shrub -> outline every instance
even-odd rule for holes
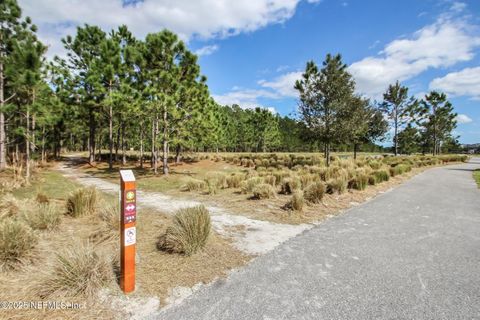
[[[374,174],[370,174],[368,177],[368,184],[371,185],[375,185],[377,184],[377,180],[375,175]]]
[[[299,178],[297,177],[290,177],[288,178],[284,178],[281,183],[281,193],[286,194],[291,194],[296,190],[301,189],[301,182]]]
[[[393,177],[397,175],[400,175],[407,172],[411,171],[411,166],[407,164],[399,164],[395,166],[390,168],[390,175]]]
[[[253,197],[256,199],[267,199],[275,197],[276,192],[273,186],[269,184],[265,183],[262,183],[253,188]]]
[[[209,172],[206,177],[205,180],[207,184],[207,186],[214,186],[221,189],[228,187],[227,182],[227,175],[223,173],[219,172]]]
[[[95,188],[83,188],[78,190],[71,194],[67,200],[67,213],[74,217],[78,217],[86,215],[94,214],[96,212],[97,198],[97,192]]]
[[[326,189],[327,193],[333,194],[333,193],[337,192],[341,194],[342,193],[346,191],[348,185],[348,181],[344,178],[335,178],[337,179],[332,179],[327,182],[327,187]]]
[[[378,170],[373,172],[374,177],[375,175],[376,182],[381,182],[388,181],[390,177],[389,171],[381,169],[383,170]]]
[[[305,201],[303,191],[301,190],[295,190],[295,192],[293,192],[292,198],[290,204],[290,206],[293,210],[298,211],[302,211],[304,206]]]
[[[259,177],[252,177],[248,179],[241,182],[240,186],[241,188],[241,192],[245,194],[253,192],[253,189],[258,185],[262,183],[263,183],[263,178]]]
[[[19,265],[20,265],[29,260],[36,245],[38,240],[32,229],[22,221],[10,218],[7,218],[0,221],[0,270],[6,270],[14,268]]]
[[[322,199],[326,190],[324,183],[320,182],[315,182],[311,184],[305,189],[304,196],[307,201],[313,203],[317,203],[321,202]]]
[[[193,254],[204,247],[210,234],[211,224],[210,216],[208,210],[203,206],[195,206],[197,207],[186,208],[178,210],[174,217],[172,226],[168,227],[164,236],[160,238],[159,248],[170,252],[183,253],[188,256]]]
[[[103,287],[114,279],[112,259],[108,255],[99,253],[93,245],[88,243],[80,243],[74,247],[66,249],[57,255],[51,273],[46,273],[37,290],[37,294],[43,298],[54,296],[62,297],[63,296],[72,296],[70,297],[83,296],[92,297]]]
[[[191,178],[186,181],[186,183],[182,186],[182,190],[187,191],[201,191],[205,189],[207,185],[207,184],[205,181],[197,179]]]
[[[50,230],[56,228],[59,224],[61,220],[61,214],[58,207],[55,204],[43,203],[35,207],[30,207],[29,210],[24,211],[23,218],[31,228],[39,230]]]

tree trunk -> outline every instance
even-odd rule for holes
[[[151,136],[151,168],[154,168],[155,158],[155,120],[156,119],[152,118]]]
[[[328,141],[325,145],[326,164],[327,167],[331,166],[330,165],[331,160],[330,159],[330,144]]]
[[[35,114],[32,114],[32,118],[31,137],[32,135],[31,142],[31,151],[32,153],[36,151],[36,138],[35,134],[36,126],[36,119]]]
[[[90,108],[89,113],[89,163],[94,165],[95,161],[95,149],[96,151],[95,144],[95,135],[96,131],[95,120],[95,116],[92,108]]]
[[[111,102],[110,100],[109,113],[109,170],[112,170],[113,168],[113,107]],[[111,94],[111,88],[110,90],[110,96]]]
[[[26,158],[26,182],[28,185],[30,178],[30,107],[28,103],[26,107],[27,108],[26,115],[26,135],[25,139],[26,145],[25,144]]]
[[[397,144],[398,136],[398,125],[397,112],[395,108],[394,125],[394,155],[397,156],[398,154],[398,142]]]
[[[3,112],[4,102],[4,70],[3,72],[4,66],[1,60],[3,57],[3,53],[2,51],[0,58],[0,112],[0,166],[0,170],[6,169],[6,143],[5,120],[5,116]]]
[[[177,144],[176,149],[175,162],[176,164],[180,163],[181,144]],[[218,150],[217,151],[218,153]]]
[[[163,172],[164,176],[169,174],[168,161],[168,131],[167,116],[167,112],[168,111],[164,110],[163,115]]]
[[[118,160],[118,152],[120,144],[120,124],[117,129],[116,139],[115,150],[115,162],[119,161]],[[121,123],[121,118],[120,121]]]
[[[122,165],[126,165],[126,154],[125,137],[125,124],[123,121],[121,125],[122,127],[121,141],[122,149]]]
[[[144,169],[143,168],[144,156],[144,147],[143,143],[144,135],[144,123],[142,120],[141,124],[140,133],[140,168]]]
[[[42,136],[41,159],[42,164],[44,164],[46,159],[45,152],[45,138],[46,132],[45,125],[43,125],[42,130]]]
[[[358,159],[357,158],[358,144],[356,143],[354,143],[354,160]]]

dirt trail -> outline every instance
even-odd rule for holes
[[[281,243],[299,234],[305,230],[310,229],[313,225],[309,224],[293,225],[275,223],[252,219],[242,216],[231,214],[224,209],[216,206],[205,205],[211,214],[213,227],[217,232],[225,236],[232,238],[236,247],[241,250],[249,254],[263,254],[273,249]],[[167,214],[172,214],[178,209],[202,204],[201,202],[182,198],[177,198],[157,192],[149,192],[137,190],[138,205],[139,209],[147,207],[154,209]],[[84,173],[77,169],[69,163],[63,163],[58,166],[58,170],[65,176],[76,181],[84,186],[92,186],[103,192],[111,194],[119,194],[119,185]],[[72,163],[76,159],[72,157],[71,159]]]

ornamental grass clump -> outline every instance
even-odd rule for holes
[[[208,210],[203,206],[197,206],[178,210],[173,219],[172,226],[168,227],[165,233],[161,238],[158,245],[160,249],[170,252],[177,253],[182,253],[189,256],[204,248],[207,242],[211,228],[211,220]]]
[[[327,187],[326,189],[327,193],[332,194],[336,192],[340,194],[344,193],[347,189],[348,185],[348,180],[344,177],[341,177],[327,181]]]
[[[38,239],[33,230],[24,222],[20,220],[11,218],[7,218],[0,220],[0,270],[5,270],[14,269],[29,262],[33,257],[33,251],[37,244]]]
[[[253,192],[253,189],[258,185],[262,183],[263,183],[263,178],[259,177],[251,177],[246,180],[242,181],[240,185],[241,191],[243,194],[247,194]]]
[[[319,181],[313,183],[306,187],[304,191],[304,196],[305,200],[311,203],[320,203],[326,191],[326,188],[324,183]]]
[[[22,217],[25,222],[33,229],[40,230],[51,230],[56,228],[60,224],[61,218],[61,213],[57,205],[48,203],[41,203],[36,206],[32,206],[24,209]]]
[[[268,199],[273,198],[276,196],[276,192],[275,188],[271,185],[266,183],[262,183],[253,188],[253,198],[256,199]]]
[[[304,194],[302,190],[295,190],[292,195],[291,202],[290,200],[289,207],[295,211],[303,211],[304,205],[305,203]]]
[[[95,188],[83,188],[78,190],[71,194],[67,200],[67,213],[73,217],[79,217],[94,214],[96,211],[97,202],[98,198],[97,192]]]
[[[207,183],[205,181],[193,178],[189,178],[182,187],[182,190],[187,191],[202,191],[207,187]]]
[[[382,169],[378,170],[377,170],[372,173],[375,177],[377,183],[384,182],[384,181],[388,181],[390,177],[390,175],[389,171]]]
[[[296,190],[301,189],[301,182],[299,178],[295,176],[293,177],[284,178],[281,182],[281,193],[286,194],[291,194]]]

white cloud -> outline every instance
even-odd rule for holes
[[[271,81],[261,80],[258,82],[262,87],[271,89],[280,96],[287,97],[297,97],[298,95],[297,91],[294,88],[295,81],[301,78],[302,72],[298,71],[296,72],[290,72],[280,76]]]
[[[395,40],[386,45],[379,55],[367,57],[350,65],[349,70],[355,77],[358,91],[373,97],[378,98],[385,90],[388,85],[398,80],[403,81],[414,77],[430,68],[438,68],[451,66],[459,62],[472,60],[474,53],[474,49],[480,45],[480,37],[472,34],[469,27],[463,22],[459,20],[452,20],[443,15],[436,22],[417,31],[409,38]]]
[[[471,68],[466,68],[458,72],[453,72],[448,74],[443,77],[436,78],[432,80],[429,86],[431,90],[441,90],[456,96],[463,96],[461,95],[469,96],[475,99],[480,99],[480,67],[475,67]]]
[[[460,2],[454,2],[451,7],[450,10],[458,13],[464,11],[467,6],[466,3]]]
[[[469,123],[473,121],[471,118],[464,114],[458,114],[456,118],[457,122],[460,124],[464,124]]]
[[[181,38],[186,40],[196,37],[206,39],[226,37],[244,32],[251,32],[271,24],[284,22],[293,16],[297,5],[300,0],[258,0],[254,1],[206,0],[146,0],[138,2],[131,2],[127,5],[123,5],[121,0],[42,0],[18,0],[25,14],[30,16],[39,28],[39,37],[49,45],[53,53],[63,52],[60,38],[73,33],[74,28],[85,23],[96,25],[107,31],[125,23],[137,36],[142,37],[151,32],[155,32],[167,28],[179,34]]]
[[[263,98],[274,99],[278,99],[279,97],[276,93],[266,90],[247,89],[235,87],[231,91],[225,94],[219,95],[212,95],[216,102],[223,105],[228,105],[237,104],[243,108],[265,107],[257,100]]]
[[[219,49],[219,46],[217,45],[207,45],[195,51],[195,55],[196,54],[199,56],[205,56],[210,55]]]

